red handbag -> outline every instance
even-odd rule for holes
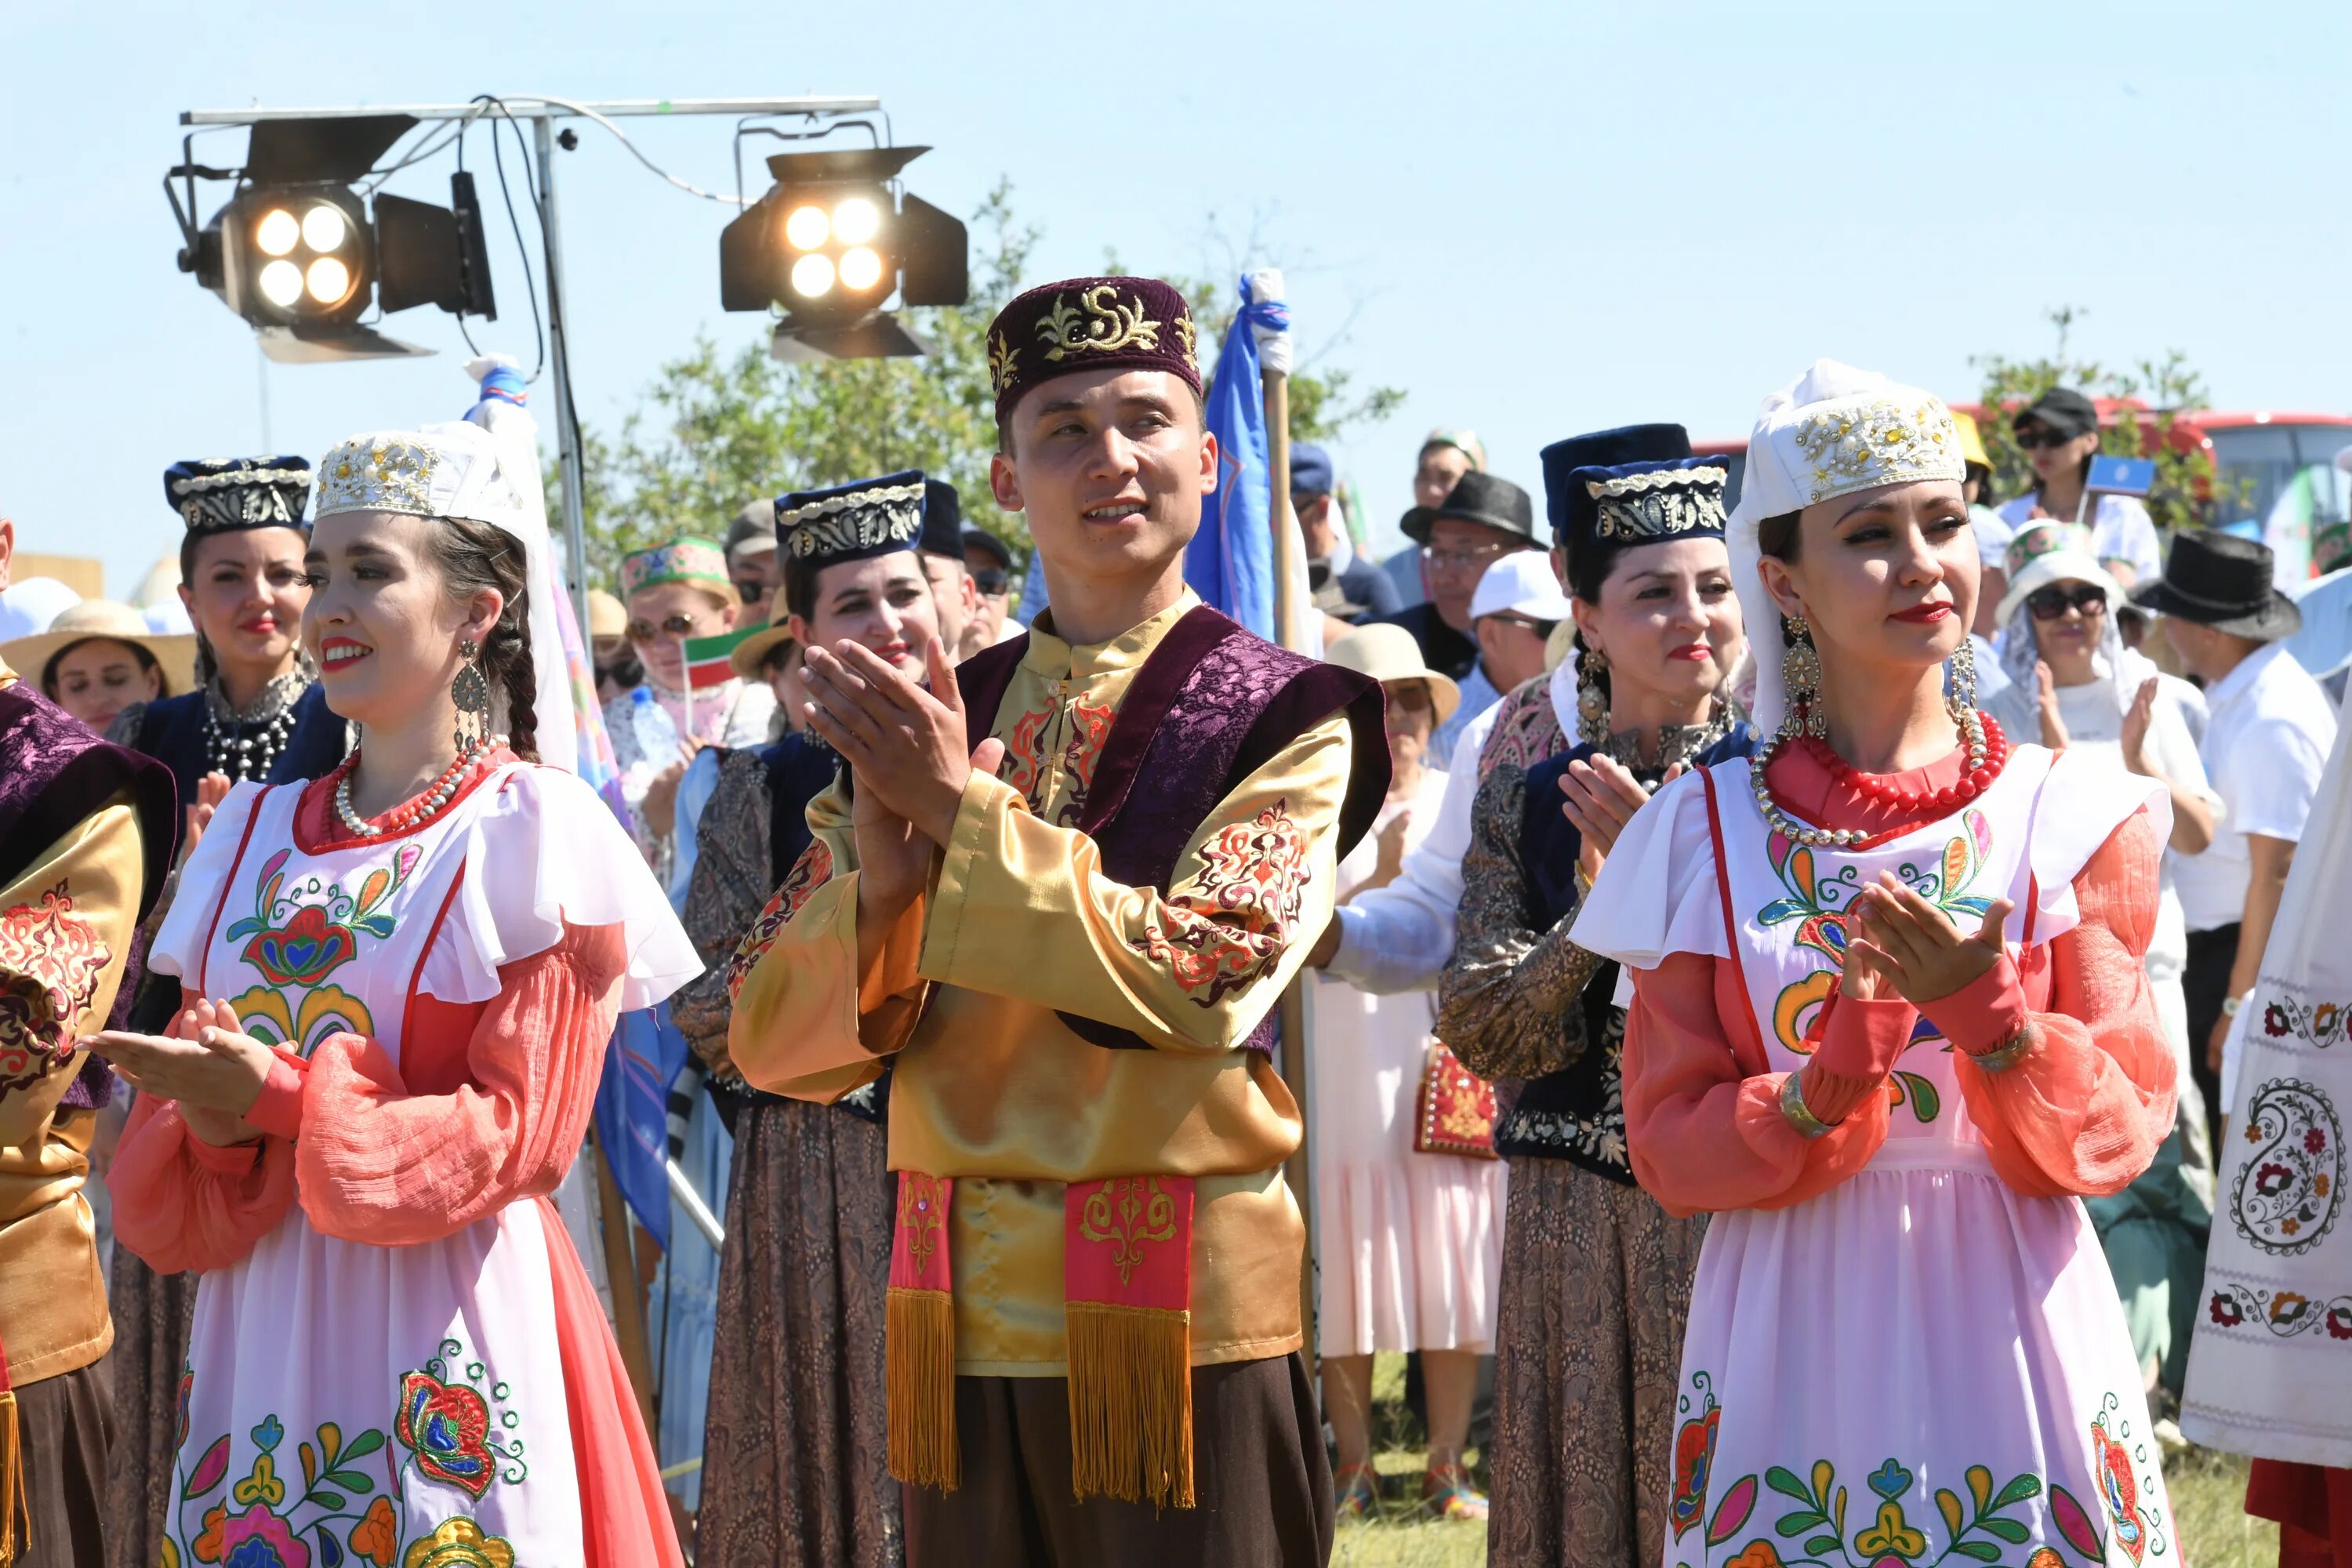
[[[1497,1158],[1494,1144],[1494,1127],[1497,1113],[1494,1086],[1470,1072],[1444,1044],[1431,1042],[1418,1094],[1413,1147],[1418,1153],[1448,1154],[1490,1160]]]

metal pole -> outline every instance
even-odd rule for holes
[[[1311,1369],[1317,1364],[1317,1230],[1313,1171],[1310,1047],[1312,1003],[1305,973],[1292,979],[1277,1002],[1282,1045],[1282,1075],[1302,1115],[1301,1143],[1287,1163],[1286,1177],[1300,1205],[1307,1237],[1300,1287],[1303,1356]],[[1300,545],[1289,506],[1289,448],[1287,375],[1280,371],[1262,371],[1262,389],[1268,444],[1271,525],[1275,533],[1272,556],[1276,640],[1286,648],[1298,649],[1302,639],[1292,587],[1292,552]]]
[[[574,615],[583,640],[589,628],[587,566],[584,525],[584,464],[579,445],[577,413],[572,402],[562,275],[560,233],[553,180],[553,140],[551,116],[542,112],[532,120],[540,175],[540,213],[544,240],[544,270],[548,286],[548,321],[551,365],[554,383],[564,533],[569,559],[570,580]]]

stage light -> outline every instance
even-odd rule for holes
[[[291,213],[282,208],[273,208],[265,214],[255,228],[255,243],[263,254],[271,257],[285,257],[301,238],[301,227]]]
[[[903,306],[962,304],[968,297],[967,238],[962,223],[900,188],[897,179],[903,167],[928,148],[879,148],[776,154],[766,161],[777,184],[727,226],[720,238],[721,308],[731,310],[784,309],[772,350],[780,358],[857,357],[925,353],[925,345],[883,310],[894,298]]]
[[[832,228],[824,208],[812,204],[793,208],[785,221],[785,234],[788,244],[800,250],[813,250],[824,244]]]
[[[253,125],[244,168],[218,171],[184,163],[171,174],[186,179],[187,205],[171,191],[185,240],[180,265],[259,331],[265,353],[295,361],[425,353],[381,336],[360,321],[373,304],[388,312],[430,302],[452,311],[496,318],[486,249],[470,174],[454,175],[449,210],[385,194],[374,197],[374,217],[355,186],[415,121],[401,114],[341,119],[266,121]],[[194,227],[195,178],[235,180],[236,191],[204,228]]]
[[[854,292],[863,292],[872,289],[881,280],[883,267],[879,255],[869,247],[858,246],[844,253],[839,264],[839,278],[844,288]]]
[[[319,203],[304,215],[301,225],[301,237],[304,244],[319,253],[332,252],[341,247],[347,237],[348,226],[341,209],[330,203]]]
[[[862,246],[872,240],[880,227],[880,213],[873,202],[864,197],[852,197],[842,202],[835,210],[832,226],[835,234],[844,245]]]

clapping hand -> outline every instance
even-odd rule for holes
[[[2158,691],[2158,678],[2150,675],[2140,686],[2133,702],[2123,717],[2120,736],[2123,761],[2127,770],[2141,776],[2155,776],[2155,770],[2146,751],[2152,722],[2155,704]]]
[[[1944,911],[1887,873],[1882,873],[1878,884],[1865,888],[1849,905],[1847,920],[1847,984],[1842,989],[1862,1000],[1892,994],[1919,1008],[1960,991],[1992,968],[2004,952],[2004,924],[2014,905],[2011,900],[1997,900],[1987,909],[1974,935],[1963,934]]]
[[[930,688],[927,690],[859,643],[845,639],[829,650],[812,647],[805,657],[805,679],[811,700],[803,710],[812,728],[851,763],[860,794],[871,790],[879,804],[945,847],[978,753],[967,748],[964,709],[952,666],[934,638],[926,649]]]
[[[242,1031],[240,1020],[228,1002],[199,999],[174,1020],[171,1035],[159,1037],[109,1029],[89,1038],[88,1045],[139,1091],[179,1102],[191,1129],[206,1142],[226,1145],[261,1135],[242,1119],[259,1097],[275,1060],[270,1048]]]
[[[1572,761],[1559,779],[1564,817],[1578,829],[1580,838],[1579,865],[1588,885],[1597,879],[1605,858],[1631,817],[1649,800],[1650,795],[1628,770],[1613,759],[1595,753],[1590,760]],[[1679,762],[1667,768],[1660,787],[1680,776],[1685,768]]]
[[[2071,742],[2059,708],[2053,674],[2048,663],[2036,659],[2035,669],[2037,708],[2042,743],[2053,752],[2063,752]]]
[[[198,782],[194,801],[186,808],[180,855],[183,863],[199,841],[219,805],[225,799],[233,784],[226,774],[215,771],[204,775]]]

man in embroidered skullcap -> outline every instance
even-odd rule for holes
[[[184,460],[164,473],[166,499],[185,527],[179,555],[182,599],[195,627],[197,690],[124,708],[110,730],[110,738],[161,760],[173,771],[182,806],[195,805],[204,781],[218,778],[212,799],[239,780],[278,781],[319,777],[341,760],[347,749],[344,723],[326,710],[316,675],[298,644],[300,616],[310,592],[302,567],[312,466],[300,457]]]
[[[693,753],[703,745],[751,746],[768,742],[776,704],[765,683],[744,681],[723,658],[688,664],[687,642],[723,637],[737,626],[741,600],[719,542],[690,534],[625,557],[621,566],[622,595],[627,609],[626,637],[645,667],[645,683],[606,705],[603,719],[613,743],[625,798],[636,817],[639,840],[660,879],[669,883],[677,850],[678,789]]]
[[[1001,444],[991,472],[996,502],[1027,516],[1052,603],[1030,632],[951,669],[935,658],[928,690],[851,642],[809,651],[812,725],[848,758],[850,778],[810,806],[814,839],[778,912],[745,947],[729,1049],[753,1084],[829,1101],[893,1068],[888,1144],[898,1198],[887,1311],[889,1468],[906,1485],[907,1557],[911,1564],[1321,1563],[1330,1551],[1330,1484],[1300,1337],[1303,1225],[1281,1169],[1301,1140],[1300,1114],[1270,1062],[1274,1005],[1329,912],[1335,864],[1381,804],[1387,771],[1377,688],[1365,677],[1285,654],[1204,607],[1182,583],[1183,554],[1218,477],[1217,446],[1203,427],[1194,321],[1177,290],[1152,279],[1093,277],[1031,289],[998,314],[988,337]]]
[[[83,1195],[92,1140],[112,1080],[80,1039],[106,1025],[126,972],[135,924],[147,914],[172,863],[177,814],[170,773],[153,760],[101,741],[0,660],[0,1563],[102,1568],[112,1500],[107,1486],[113,1369],[102,1364],[114,1337],[89,1204]],[[6,584],[15,528],[0,519],[0,589]]]

